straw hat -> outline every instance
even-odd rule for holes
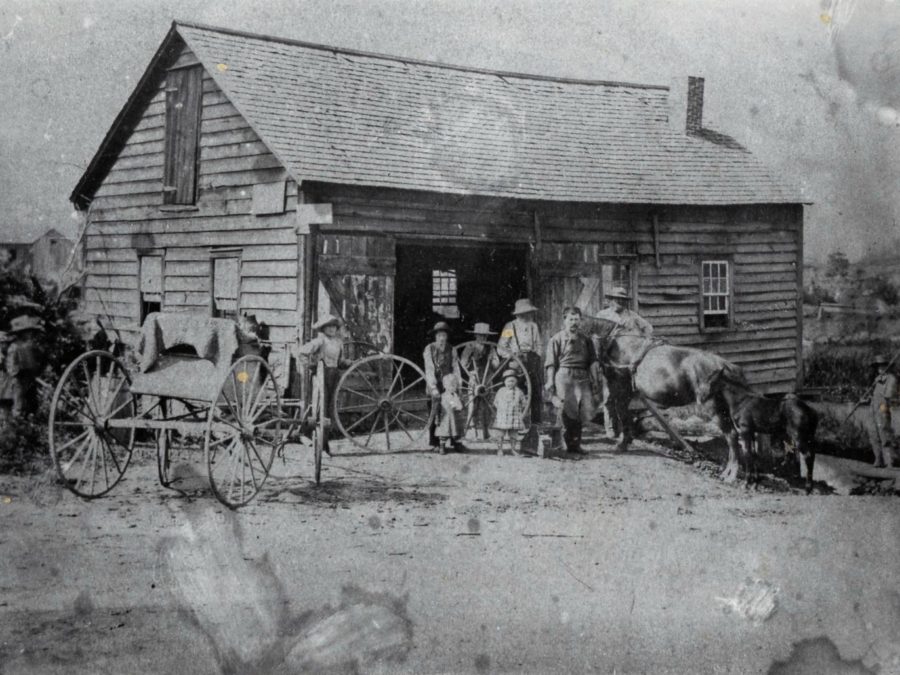
[[[443,332],[450,333],[451,329],[448,323],[444,321],[438,321],[434,326],[429,332],[432,333]]]
[[[317,330],[321,330],[330,325],[340,326],[342,322],[340,319],[330,314],[327,314],[322,317],[313,325],[313,329]]]
[[[516,301],[514,309],[512,313],[514,315],[526,314],[527,313],[536,312],[539,310],[531,303],[530,299],[524,298]]]
[[[465,332],[476,335],[496,335],[497,333],[491,331],[488,323],[476,322],[474,326],[474,330]]]
[[[503,372],[502,377],[504,381],[510,377],[518,379],[518,375],[515,370],[511,369],[508,369]]]
[[[28,330],[34,330],[40,332],[44,331],[43,323],[39,318],[26,315],[21,315],[11,319],[9,331],[11,333],[16,333]]]
[[[624,288],[620,286],[617,286],[608,291],[604,295],[608,298],[614,298],[618,299],[629,300],[630,296]]]

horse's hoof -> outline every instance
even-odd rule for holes
[[[628,445],[623,443],[619,443],[615,446],[614,451],[617,453],[624,453],[628,451]]]
[[[724,482],[729,483],[734,483],[737,479],[737,468],[728,466],[724,469],[720,475],[720,479]]]

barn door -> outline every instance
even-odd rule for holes
[[[318,268],[319,283],[318,287],[317,318],[329,313],[344,319],[347,339],[371,343],[381,350],[391,351],[393,346],[394,281],[396,264],[393,239],[381,236],[319,234],[317,238]]]
[[[538,292],[539,321],[545,340],[561,329],[563,308],[567,306],[578,306],[585,315],[595,316],[603,309],[603,294],[609,284],[618,285],[623,267],[617,263],[603,263],[600,246],[596,244],[569,244],[545,243],[541,246],[538,262],[539,287]]]

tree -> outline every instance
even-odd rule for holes
[[[836,251],[829,254],[826,265],[825,276],[829,278],[844,277],[848,275],[850,264],[845,254],[841,251]]]

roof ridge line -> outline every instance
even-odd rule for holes
[[[582,79],[487,69],[399,56],[340,47],[275,36],[187,21],[176,20],[172,23],[178,27],[193,28],[242,37],[297,46],[347,55],[381,59],[407,64],[413,64],[503,77],[595,86],[613,86],[667,91],[671,88],[667,85],[648,84],[623,81]]]

